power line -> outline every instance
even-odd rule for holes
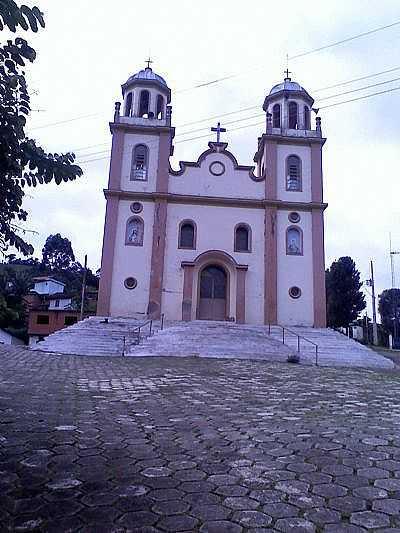
[[[334,42],[324,46],[320,47],[289,57],[290,60],[295,59],[302,57],[328,49],[336,46],[342,44],[352,41],[359,38],[364,37],[395,26],[399,25],[400,21],[393,22],[394,23],[376,28],[372,30],[355,35],[339,41]]]
[[[385,30],[400,24],[399,20],[394,23],[376,28],[339,41],[334,42],[296,55],[291,56],[287,59],[296,59],[342,44]],[[252,69],[235,73],[212,80],[202,82],[188,88],[174,91],[176,93],[180,93],[212,85],[230,79],[240,76],[254,70],[254,68]],[[103,115],[103,113],[96,113],[98,114],[83,115],[70,119],[36,127],[31,128],[31,130],[40,129],[47,127],[70,122],[84,118],[99,116]]]
[[[360,88],[317,99],[317,102],[339,97],[348,94],[364,90],[396,81],[398,81],[400,78],[395,78],[387,81],[360,87]],[[200,120],[176,126],[178,128],[207,121],[215,118],[219,118],[243,112],[249,110],[257,109],[261,106],[257,105],[239,109],[234,111],[205,118]],[[228,125],[258,117],[264,116],[262,113],[245,117],[224,123]],[[208,130],[208,126],[203,128],[198,128],[194,130],[187,131],[177,134],[176,137],[198,132]],[[84,147],[81,149],[106,145],[110,142],[106,142]],[[81,157],[95,155],[102,152],[95,152],[92,154],[85,154]],[[345,85],[350,82],[344,82]],[[80,150],[79,148],[74,151]],[[337,84],[338,87],[341,84]],[[399,66],[396,70],[400,68]]]
[[[365,76],[356,78],[318,89],[312,90],[309,92],[318,92],[346,85],[384,74],[400,70],[400,67],[396,67],[389,69]],[[261,106],[259,105],[250,106],[226,113],[206,117],[202,119],[178,125],[175,127],[181,128],[210,120],[218,119],[226,116],[230,116],[239,113],[259,108]],[[31,130],[50,127],[86,118],[100,116],[104,115],[106,113],[95,113],[97,114],[82,115],[61,121],[32,128]],[[97,143],[99,144],[86,146],[87,147],[77,148],[75,151],[107,144],[109,143]],[[323,100],[325,98],[321,98],[316,100],[319,101]],[[332,98],[337,95],[326,97],[327,98]],[[389,82],[383,82],[388,84]],[[361,91],[362,89],[356,89]]]
[[[347,81],[336,84],[311,91],[312,92],[317,92],[327,90],[338,87],[346,85],[373,77],[374,77],[399,70],[400,70],[400,67],[397,67],[386,70],[373,74],[357,78]]]
[[[320,47],[316,48],[288,57],[289,60],[293,60],[325,50],[363,37],[391,28],[400,24],[400,20],[396,22],[383,26],[337,41],[328,44]],[[192,86],[175,92],[187,92],[191,90],[206,87],[212,85],[237,77],[239,77],[255,70],[258,70],[262,67],[254,67],[250,69],[243,70],[237,73],[233,73],[222,77],[196,84]]]
[[[364,96],[327,105],[319,108],[320,109],[325,109],[361,100],[372,97],[378,95],[384,94],[400,90],[400,86],[394,88],[369,94]],[[233,128],[229,130],[230,132],[251,127],[263,125],[266,123],[263,121]],[[209,134],[206,135],[198,136],[192,138],[184,139],[175,142],[174,144],[177,144],[204,138],[209,138]],[[77,164],[84,164],[98,161],[108,159],[110,155],[106,155],[108,156],[82,161],[77,161]],[[105,152],[99,152],[100,154]]]
[[[397,87],[378,92],[373,93],[356,98],[340,102],[339,102],[325,106],[320,107],[319,109],[324,109],[332,107],[339,105],[365,99],[370,97],[400,90],[400,86]]]
[[[103,113],[95,113],[97,114],[92,114],[82,115],[68,119],[56,122],[43,125],[30,128],[29,127],[29,131],[34,130],[41,129],[62,124],[87,118],[99,116],[105,114]]]
[[[347,91],[334,95],[329,96],[318,99],[318,102],[325,100],[334,98],[345,95],[375,87],[394,82],[395,81],[399,81],[400,77],[378,83],[365,86],[360,88]]]

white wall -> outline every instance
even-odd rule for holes
[[[144,220],[144,233],[143,246],[125,245],[126,221],[134,215],[130,209],[131,202],[123,199],[119,203],[117,228],[114,257],[110,310],[110,314],[116,316],[131,316],[135,313],[146,313],[147,309],[149,292],[153,226],[154,206],[153,202],[141,202],[144,210],[138,216]],[[130,290],[125,288],[124,281],[127,277],[135,277],[138,282],[137,288]]]
[[[121,189],[128,191],[153,192],[156,187],[156,181],[158,162],[159,136],[157,135],[134,133],[136,134],[126,134],[124,137],[124,146],[122,164],[121,185]],[[147,146],[149,150],[148,170],[147,181],[135,180],[130,179],[132,160],[132,154],[134,146],[138,144],[143,144]]]
[[[308,146],[278,144],[277,151],[277,198],[281,200],[296,202],[311,202],[311,148]],[[289,155],[296,155],[301,158],[302,168],[302,191],[300,192],[286,190],[286,160]]]
[[[229,254],[240,264],[247,264],[249,268],[246,274],[246,322],[263,324],[264,314],[264,210],[258,209],[172,204],[168,204],[166,256],[164,274],[164,288],[162,304],[162,310],[165,314],[167,319],[181,320],[182,314],[183,272],[181,261],[192,261],[201,253],[211,250],[220,250]],[[178,233],[179,223],[185,219],[192,219],[197,225],[197,245],[196,250],[190,250],[178,249]],[[234,228],[239,223],[246,223],[252,228],[252,253],[234,252]],[[236,274],[235,269],[230,269],[230,303],[229,316],[236,317]],[[193,319],[195,315],[197,299],[197,272],[195,268],[192,298],[193,304]]]
[[[49,309],[51,309],[60,310],[69,308],[71,306],[72,300],[73,299],[69,298],[64,299],[60,298],[59,301],[59,306],[56,306],[56,301],[58,300],[50,300]]]
[[[63,292],[64,288],[64,284],[60,282],[58,282],[54,280],[50,280],[46,281],[36,282],[33,290],[39,294],[50,294],[48,295],[54,294],[59,292]]]
[[[279,210],[277,214],[277,242],[278,258],[277,265],[278,273],[277,277],[278,297],[278,323],[285,325],[303,325],[312,326],[314,321],[313,296],[313,272],[312,249],[312,222],[311,213],[298,211],[301,217],[300,222],[295,226],[299,226],[303,232],[303,256],[286,255],[286,229],[294,224],[289,222],[288,217],[290,211]],[[289,296],[288,291],[291,286],[298,286],[303,293],[299,299],[294,299]]]
[[[23,345],[24,343],[23,341],[11,335],[5,331],[1,329],[0,330],[0,344],[13,345]]]
[[[257,182],[251,179],[247,170],[234,170],[234,165],[230,158],[225,154],[212,152],[201,163],[201,167],[186,167],[184,174],[177,176],[171,175],[169,182],[169,192],[186,195],[193,195],[217,197],[240,198],[246,198],[259,199],[264,198],[265,184],[263,181]],[[216,161],[222,162],[225,167],[225,173],[219,176],[214,175],[209,171],[210,164]]]

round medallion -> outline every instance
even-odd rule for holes
[[[301,290],[299,287],[295,286],[294,286],[289,289],[289,294],[291,298],[296,299],[300,298],[301,294]]]
[[[134,213],[140,213],[143,209],[143,205],[139,202],[133,202],[130,206],[131,211]]]
[[[124,284],[125,288],[131,290],[137,287],[137,282],[136,278],[132,277],[129,277],[125,279]]]
[[[211,163],[209,167],[209,172],[215,176],[219,176],[225,173],[225,167],[223,163],[219,161],[214,161],[216,162]]]
[[[295,212],[291,212],[290,214],[289,212],[288,218],[291,223],[296,223],[300,222],[300,217],[299,213]]]

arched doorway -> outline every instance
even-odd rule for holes
[[[199,296],[197,318],[203,320],[226,320],[227,316],[227,293],[228,279],[227,274],[224,268],[218,265],[212,264],[201,270],[199,276]]]

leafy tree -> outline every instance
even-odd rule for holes
[[[49,235],[42,250],[43,264],[51,270],[64,270],[70,268],[75,263],[75,258],[70,239],[63,238],[59,233],[55,235]]]
[[[399,325],[400,327],[400,289],[385,289],[379,296],[379,300],[378,309],[381,317],[381,321],[383,326],[387,333],[394,335],[394,323],[396,318],[397,326],[397,335],[400,335]]]
[[[348,327],[350,323],[356,320],[362,310],[366,307],[365,298],[363,294],[360,290],[362,285],[360,281],[360,275],[353,260],[349,257],[341,257],[331,265],[330,269],[326,270],[327,319],[329,327]]]
[[[27,213],[22,206],[25,186],[36,186],[54,181],[57,185],[64,181],[73,180],[82,175],[82,169],[74,163],[75,155],[71,153],[61,154],[46,153],[36,142],[25,135],[26,118],[30,112],[30,102],[24,69],[26,62],[33,62],[36,55],[35,51],[21,36],[0,44],[0,251],[5,251],[9,246],[13,246],[25,256],[33,254],[33,247],[25,241],[24,232],[18,224],[27,220]],[[39,26],[44,27],[43,15],[37,7],[18,6],[13,0],[0,0],[0,30],[7,28],[12,32],[19,30],[38,32]]]
[[[31,286],[31,276],[29,272],[25,271],[18,271],[10,267],[6,267],[0,275],[0,328],[5,329],[11,333],[23,338],[26,340],[26,308],[23,300],[25,295],[28,293]]]

